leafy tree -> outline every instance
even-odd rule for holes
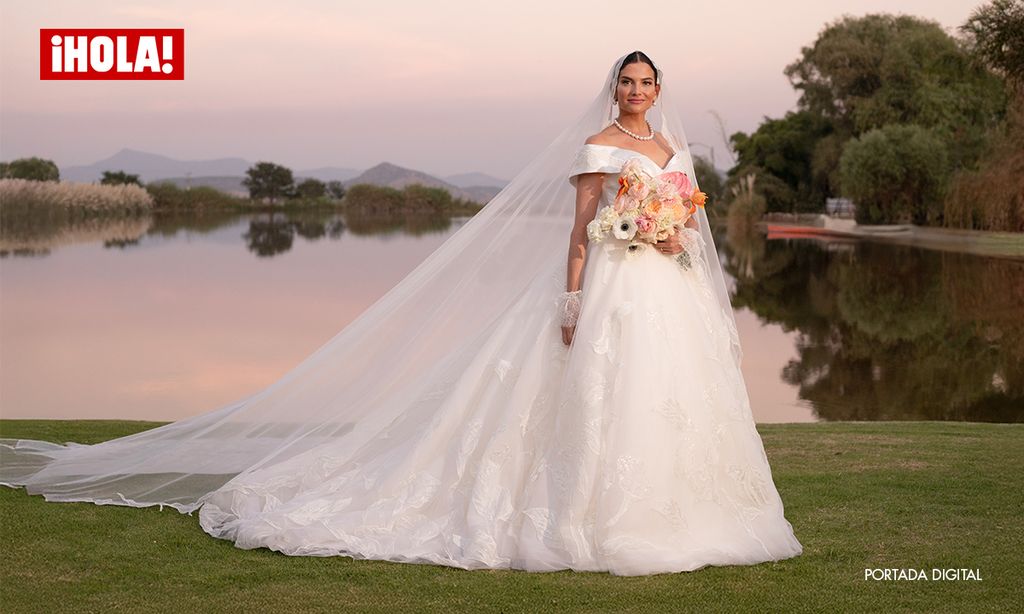
[[[988,230],[1024,232],[1024,3],[1020,0],[994,0],[976,10],[960,30],[965,35],[967,45],[978,62],[1004,77],[1011,98],[1005,119],[999,127],[991,132],[986,151],[975,168],[960,169],[952,179],[945,203],[944,223],[950,226]]]
[[[712,206],[722,199],[724,194],[725,184],[722,176],[707,157],[696,154],[693,158],[694,169],[697,182],[701,190],[707,194],[709,198],[708,206]]]
[[[785,73],[800,94],[799,107],[833,122],[836,131],[850,138],[889,124],[915,124],[934,129],[948,144],[955,165],[971,164],[981,154],[986,129],[997,124],[1005,108],[1005,97],[998,79],[972,61],[970,54],[936,23],[912,16],[876,14],[859,17],[846,16],[828,25],[811,47],[803,47],[800,58],[785,69]]]
[[[826,196],[840,193],[839,164],[843,149],[847,139],[842,135],[834,132],[823,137],[815,143],[810,162],[810,185],[818,192]]]
[[[323,197],[326,193],[326,185],[321,181],[314,178],[308,178],[299,183],[295,188],[295,192],[298,197],[314,199]]]
[[[345,197],[346,190],[342,182],[333,179],[326,184],[326,188],[329,195],[336,200],[340,200]]]
[[[102,185],[121,185],[132,184],[142,186],[138,174],[128,174],[123,171],[103,171],[100,183]]]
[[[2,177],[6,178],[32,180],[33,181],[59,181],[59,170],[57,166],[53,161],[36,157],[16,159],[4,165]]]
[[[777,119],[766,119],[753,134],[737,133],[729,138],[737,155],[737,165],[729,171],[729,189],[739,178],[753,173],[757,178],[755,189],[764,197],[768,211],[821,210],[826,196],[861,193],[864,183],[846,189],[841,179],[857,177],[857,173],[841,171],[841,161],[849,141],[879,128],[896,125],[915,125],[927,129],[931,144],[944,151],[944,167],[936,169],[940,183],[934,193],[944,193],[951,170],[973,168],[983,156],[992,133],[1007,112],[1006,93],[998,78],[974,58],[967,47],[946,33],[938,23],[911,16],[878,14],[859,17],[846,16],[828,24],[784,71],[800,95],[797,110]],[[1022,27],[1010,33],[997,29],[1018,24],[1021,0],[995,0],[989,12],[978,11],[970,31],[976,48],[989,50],[987,56],[1008,70],[1017,55],[1006,49],[1021,37]],[[912,219],[940,220],[943,216],[914,211]],[[862,208],[865,216],[878,203]],[[867,141],[879,146],[877,135]]]
[[[966,35],[969,47],[977,57],[1009,80],[1018,84],[1024,84],[1024,2],[1020,0],[993,0],[991,3],[975,10],[969,19],[960,27],[960,31]]]
[[[859,223],[911,223],[919,224],[936,223],[941,217],[941,205],[949,163],[943,142],[931,131],[920,126],[894,124],[870,131],[846,143],[840,162],[840,171],[844,193],[856,201],[856,218]]]
[[[789,211],[807,209],[820,209],[827,194],[827,183],[820,178],[816,180],[812,167],[816,147],[819,141],[831,132],[830,122],[808,111],[788,112],[782,119],[766,119],[751,136],[741,132],[734,133],[729,139],[737,155],[737,166],[729,171],[730,187],[735,184],[735,179],[752,173],[757,176],[756,189],[765,196],[768,211]]]
[[[261,161],[246,171],[247,176],[242,183],[248,190],[252,199],[267,199],[273,205],[277,199],[286,197],[295,190],[293,173],[289,168],[269,162]]]
[[[730,193],[736,188],[740,179],[752,174],[756,179],[754,189],[764,200],[766,211],[794,212],[800,209],[795,191],[784,181],[759,166],[750,164],[743,166],[737,166],[730,170],[726,188]]]

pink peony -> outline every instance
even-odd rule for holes
[[[663,173],[659,175],[659,179],[673,184],[677,188],[679,195],[684,199],[688,199],[693,189],[689,178],[684,172],[674,171],[673,172]]]

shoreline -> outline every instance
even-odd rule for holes
[[[876,241],[936,250],[1024,260],[1024,233],[998,232],[948,228],[918,226],[910,224],[898,225],[860,225],[851,219],[833,218],[823,214],[792,216],[791,220],[779,219],[775,216],[766,216],[757,222],[757,227],[768,235],[768,239],[807,238],[826,241],[838,239],[855,239]]]

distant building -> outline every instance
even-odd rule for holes
[[[845,198],[826,198],[826,215],[843,218],[853,218],[855,211],[855,205],[852,200]]]

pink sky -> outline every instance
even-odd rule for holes
[[[37,155],[63,166],[95,162],[125,147],[186,159],[236,157],[274,161],[297,169],[325,166],[366,168],[385,161],[439,175],[476,171],[510,179],[591,101],[613,60],[633,48],[646,51],[675,83],[684,79],[691,94],[680,102],[689,137],[697,154],[714,147],[719,168],[730,166],[710,110],[718,111],[730,131],[753,131],[764,116],[777,117],[795,106],[796,96],[782,71],[827,23],[844,14],[905,13],[935,20],[952,33],[981,2],[970,0],[786,0],[774,3],[661,1],[481,2],[442,0],[434,2],[218,1],[133,2],[61,1],[4,3],[0,9],[0,160]],[[178,82],[39,81],[38,29],[55,27],[172,27],[185,29],[186,79]]]

